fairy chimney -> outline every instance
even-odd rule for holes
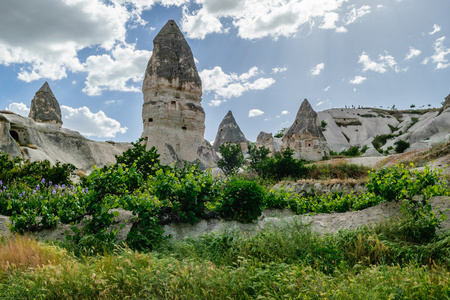
[[[29,117],[33,119],[34,121],[42,123],[48,123],[57,125],[61,127],[63,123],[62,121],[61,112],[60,106],[49,85],[46,81],[41,88],[37,91],[34,97],[31,102]]]
[[[243,152],[247,152],[248,148],[248,142],[236,121],[230,109],[222,121],[219,126],[213,146],[213,149],[218,152],[221,145],[226,143],[239,144],[241,147]]]
[[[211,157],[210,149],[204,139],[205,123],[205,114],[201,105],[202,87],[201,80],[198,73],[191,50],[175,21],[169,20],[163,27],[153,40],[154,47],[152,55],[148,63],[142,88],[144,100],[142,112],[143,124],[143,130],[142,137],[146,139],[147,149],[155,147],[160,155],[160,159],[163,164],[169,164],[176,161],[186,161],[193,162],[198,160],[200,156],[205,155]]]
[[[319,125],[317,114],[313,109],[307,99],[302,102],[293,124],[286,131],[282,139],[282,148],[285,149],[289,147],[296,153],[293,157],[316,161],[322,159],[323,156],[329,155],[330,148],[325,138]]]

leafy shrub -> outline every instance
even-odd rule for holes
[[[220,146],[220,153],[223,157],[217,162],[217,166],[223,171],[226,177],[227,176],[235,175],[244,162],[244,155],[243,157],[241,146],[238,144],[225,143],[225,144]]]
[[[388,134],[381,134],[383,135],[378,135],[373,139],[372,144],[373,145],[375,149],[379,150],[381,147],[385,145],[388,139],[391,139],[398,135]]]
[[[170,210],[174,220],[193,224],[197,222],[199,218],[204,216],[206,212],[206,202],[216,200],[220,193],[220,182],[213,178],[210,170],[205,171],[201,171],[197,165],[191,165],[181,169],[173,168],[175,169],[158,170],[155,175],[149,180],[148,185],[149,193],[154,196],[162,202],[162,206]]]
[[[266,160],[267,159],[270,152],[271,151],[264,146],[258,147],[256,146],[252,143],[249,144],[248,152],[250,160],[249,165],[249,169],[254,172],[255,172],[260,176],[262,176],[264,170],[263,169],[263,165]]]
[[[259,168],[261,172],[260,176],[264,178],[269,178],[273,180],[280,180],[284,178],[290,177],[294,179],[306,178],[311,171],[315,167],[311,166],[311,167],[306,166],[306,161],[302,159],[296,159],[293,157],[294,151],[288,147],[281,153],[275,153],[275,155],[264,160],[259,164]]]
[[[154,175],[155,173],[160,167],[159,155],[155,147],[153,147],[149,150],[146,150],[146,146],[143,143],[144,139],[140,138],[137,142],[132,142],[133,147],[125,151],[120,155],[115,156],[117,164],[123,164],[127,168],[131,168],[134,164],[137,171],[142,174],[144,180],[146,180],[150,175]]]
[[[406,149],[410,147],[410,143],[407,142],[402,140],[399,140],[394,143],[395,147],[396,145],[395,149],[396,153],[403,153]]]
[[[247,223],[257,219],[257,217],[261,215],[263,207],[263,203],[265,195],[265,190],[254,182],[243,180],[233,180],[228,183],[225,188],[222,201],[218,207],[218,211],[223,218],[235,220],[243,223]]]
[[[287,128],[283,128],[277,132],[274,136],[276,138],[282,138],[284,136],[284,132],[285,132]]]
[[[10,155],[6,153],[0,152],[0,180],[6,183],[8,183],[14,180],[24,182],[31,186],[35,186],[40,183],[43,178],[45,179],[47,183],[51,182],[54,184],[70,184],[70,177],[77,168],[71,164],[62,164],[58,160],[53,167],[48,160],[32,162],[19,157],[10,157]]]
[[[324,130],[328,124],[325,120],[322,120],[321,123],[321,129]]]

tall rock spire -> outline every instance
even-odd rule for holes
[[[49,85],[46,81],[41,88],[37,91],[34,97],[31,102],[29,117],[37,122],[44,123],[48,123],[55,124],[61,127],[63,123],[62,121],[61,112],[60,106]]]
[[[282,139],[282,146],[284,149],[288,147],[294,150],[296,158],[302,158],[310,160],[319,160],[324,156],[328,156],[330,148],[325,138],[319,125],[317,114],[313,109],[307,99],[302,102],[293,124],[286,131]]]
[[[144,100],[142,113],[143,123],[143,130],[142,137],[146,139],[148,149],[154,146],[158,151],[162,164],[168,164],[181,160],[192,162],[199,160],[208,164],[207,160],[215,156],[204,140],[205,122],[205,114],[201,104],[202,87],[200,78],[196,68],[192,51],[174,20],[169,20],[155,37],[153,41],[154,47],[152,55],[148,63],[142,88]],[[209,157],[202,161],[203,156]]]
[[[245,153],[248,149],[248,142],[236,121],[230,109],[222,121],[219,126],[213,146],[214,151],[219,151],[220,146],[228,142],[230,143],[242,145],[240,146]]]

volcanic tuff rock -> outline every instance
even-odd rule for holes
[[[310,160],[320,160],[324,156],[328,156],[329,154],[330,148],[325,138],[319,125],[317,113],[312,108],[307,99],[305,99],[302,103],[297,114],[294,122],[286,131],[282,139],[283,143],[282,146],[283,150],[289,147],[295,152],[294,157],[298,158],[302,158]]]
[[[34,97],[31,102],[29,117],[37,122],[55,124],[61,127],[63,123],[62,120],[60,106],[49,85],[46,81],[41,88],[37,91]]]
[[[247,152],[248,148],[248,144],[247,140],[244,135],[237,123],[230,109],[222,121],[219,126],[213,146],[214,151],[219,151],[220,146],[226,143],[238,144],[242,146],[241,147],[243,152]]]
[[[133,145],[129,143],[99,142],[90,140],[84,137],[79,133],[53,124],[39,123],[30,118],[8,113],[0,113],[0,151],[8,153],[14,156],[21,156],[32,161],[48,159],[53,165],[57,161],[74,164],[78,168],[84,170],[90,170],[94,165],[101,166],[115,162],[115,155],[119,155]]]
[[[274,138],[272,134],[273,133],[268,133],[261,131],[257,137],[256,144],[257,147],[261,147],[263,146],[273,152],[271,153],[280,151],[280,148],[282,143],[281,138]]]
[[[208,142],[204,140],[205,122],[205,114],[201,105],[202,87],[191,50],[175,21],[169,20],[160,31],[153,41],[154,47],[152,55],[148,63],[142,88],[144,100],[142,113],[143,123],[143,130],[142,137],[146,139],[147,148],[156,147],[160,156],[161,163],[168,164],[181,160],[191,162],[199,162],[204,166],[217,159]]]

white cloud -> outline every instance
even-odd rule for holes
[[[281,73],[287,71],[287,67],[274,67],[276,68],[272,68],[272,73],[275,74]]]
[[[30,109],[30,108],[27,107],[26,104],[22,103],[23,102],[18,103],[16,102],[12,102],[14,103],[10,103],[8,107],[5,108],[5,110],[7,110],[23,116],[28,117]]]
[[[269,87],[275,83],[275,79],[262,77],[258,78],[251,82],[250,79],[260,74],[259,68],[255,67],[250,68],[248,72],[238,75],[234,73],[226,74],[221,67],[217,66],[212,69],[208,69],[202,70],[199,74],[202,80],[203,91],[207,93],[212,91],[215,95],[215,99],[221,98],[228,99],[241,96],[245,92],[251,90],[263,90]]]
[[[378,62],[371,60],[367,53],[363,52],[360,56],[358,63],[362,64],[364,66],[363,67],[362,71],[365,72],[370,70],[371,71],[377,72],[382,74],[386,72],[387,72],[388,69],[391,69],[398,73],[398,72],[405,71],[408,69],[406,68],[400,69],[398,65],[393,56],[389,55],[386,51],[384,55],[379,55],[379,57]]]
[[[435,52],[431,57],[427,58],[421,63],[426,64],[431,60],[431,61],[436,64],[436,69],[444,69],[450,66],[450,64],[446,56],[450,54],[450,48],[444,45],[444,44],[446,37],[444,36],[442,37],[437,39],[433,45]]]
[[[152,52],[145,50],[135,50],[132,44],[117,45],[111,52],[111,56],[106,54],[95,56],[89,56],[86,61],[85,70],[88,74],[83,91],[90,96],[101,95],[104,90],[132,92],[141,92],[141,83],[144,76],[145,68]]]
[[[187,8],[188,7],[184,7],[180,26],[183,31],[186,32],[186,37],[196,39],[204,39],[207,34],[215,33],[219,33],[223,32],[222,24],[221,24],[220,20],[213,15],[208,13],[207,10],[203,9],[198,10],[196,13],[190,14]]]
[[[430,34],[431,35],[432,35],[440,31],[441,31],[441,27],[436,24],[434,24],[433,29],[433,31],[428,33]]]
[[[350,83],[353,84],[360,84],[364,82],[366,79],[367,81],[367,78],[362,76],[355,76],[355,78],[350,80]]]
[[[320,28],[325,29],[335,29],[336,27],[335,23],[339,20],[339,14],[334,12],[329,12],[324,15],[323,23],[320,27]]]
[[[290,113],[286,110],[284,110],[280,113],[283,115],[286,115]]]
[[[40,1],[11,1],[6,5],[2,5],[0,12],[0,64],[6,65],[13,64],[20,64],[18,78],[27,82],[43,78],[47,78],[55,80],[67,77],[67,72],[77,72],[84,69],[77,56],[79,50],[96,45],[106,50],[110,50],[117,41],[121,42],[125,41],[126,31],[125,24],[131,15],[124,6],[113,4],[107,4],[103,1],[95,0],[42,0]]]
[[[106,137],[109,138],[115,137],[119,133],[124,134],[128,128],[122,127],[118,121],[111,118],[107,117],[103,111],[100,111],[96,113],[92,113],[87,107],[74,108],[62,105],[61,110],[63,118],[64,127],[77,131],[86,136]]]
[[[223,103],[227,101],[225,100],[211,100],[208,104],[209,106],[216,107],[220,106]]]
[[[317,107],[325,105],[329,105],[327,106],[331,105],[331,102],[327,99],[328,100],[324,100],[318,99],[318,102],[316,104]]]
[[[353,7],[352,10],[348,13],[347,14],[347,18],[346,25],[348,25],[355,22],[358,19],[371,12],[371,7],[367,5],[365,5],[357,9],[358,8]]]
[[[420,55],[421,53],[421,51],[412,47],[410,47],[409,50],[409,52],[406,57],[405,60],[409,60]]]
[[[191,12],[185,7],[183,11],[182,24],[182,29],[186,32],[188,37],[197,38],[204,38],[207,34],[212,33],[227,32],[228,29],[224,29],[221,20],[224,20],[237,29],[239,37],[246,39],[256,39],[266,37],[272,37],[275,39],[282,36],[288,37],[295,35],[300,28],[304,26],[311,27],[317,20],[322,24],[320,27],[326,29],[332,29],[336,28],[335,24],[338,19],[337,12],[347,0],[280,0],[276,1],[270,0],[230,0],[226,1],[216,0],[195,0],[199,4],[199,8]],[[345,30],[340,27],[339,33]]]
[[[324,63],[320,63],[317,65],[312,69],[311,70],[311,74],[315,76],[320,74],[321,72],[324,68]]]
[[[258,109],[251,109],[249,112],[248,118],[249,117],[253,117],[260,116],[264,114],[264,112]]]
[[[325,87],[323,91],[327,92],[331,87],[332,86],[327,86],[326,89]]]

